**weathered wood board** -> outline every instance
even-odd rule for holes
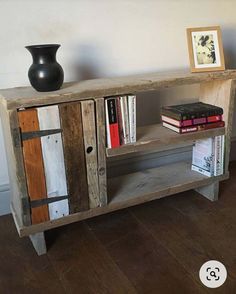
[[[90,100],[86,101],[81,101],[82,118],[83,130],[84,141],[85,155],[87,171],[88,190],[89,194],[89,200],[90,208],[92,208],[100,206],[98,179],[97,151],[96,132],[95,120],[95,116],[94,101]]]
[[[219,80],[236,79],[236,70],[232,70],[198,73],[191,74],[187,69],[173,72],[169,72],[149,73],[123,77],[108,78],[83,81],[75,83],[68,83],[63,85],[62,89],[52,92],[47,92],[43,93],[37,92],[31,87],[21,87],[10,89],[6,89],[0,90],[0,98],[9,110],[16,108],[55,104],[66,102],[117,95],[125,95],[128,93],[133,93],[156,90],[169,87],[187,85],[197,83],[210,82],[214,80]]]
[[[28,189],[28,193],[31,200],[36,200],[40,199],[47,198],[46,181],[45,183],[44,167],[41,147],[41,143],[40,138],[36,138],[32,139],[23,141],[23,149],[24,161],[27,183]],[[30,132],[39,130],[39,125],[37,113],[37,109],[27,109],[29,110],[20,111],[18,114],[20,126],[22,132]],[[32,215],[31,213],[32,223],[34,224],[42,222],[49,220],[48,205],[44,205],[36,208],[32,208]]]
[[[47,189],[47,194],[48,198],[58,196],[64,196],[68,194],[67,189],[65,170],[64,157],[62,143],[61,133],[57,133],[59,134],[55,134],[41,137],[41,141],[43,158],[44,164],[45,174]],[[55,106],[43,107],[37,108],[40,130],[60,129],[60,122],[58,106],[56,104]],[[49,210],[50,219],[56,219],[65,216],[69,214],[69,208],[67,199],[59,201],[48,204]]]
[[[85,155],[83,135],[83,130],[81,112],[81,105],[79,101],[74,103],[64,103],[59,105],[59,110],[61,123],[63,143],[64,154],[66,171],[67,182],[67,186],[69,198],[69,205],[70,213],[74,213],[80,211],[87,210],[89,207],[89,203],[87,179],[86,168]]]

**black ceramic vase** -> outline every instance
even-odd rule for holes
[[[57,64],[56,57],[56,53],[60,45],[56,44],[47,44],[45,45],[34,45],[24,47],[28,49],[32,56],[33,62],[29,69],[28,74],[29,79],[32,86],[39,92],[52,91],[58,90],[61,86],[63,82],[64,78],[64,73],[62,68],[58,62]]]

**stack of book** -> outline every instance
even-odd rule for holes
[[[192,170],[196,171],[209,177],[214,176],[222,175],[224,172],[224,135],[220,136],[216,136],[214,137],[201,140],[198,140],[194,143],[192,157]]]
[[[111,97],[105,99],[106,128],[107,148],[114,148],[118,147],[122,145],[136,142],[136,95],[125,95],[127,96]]]
[[[176,132],[181,134],[190,132],[194,132],[204,130],[221,127],[224,127],[225,123],[222,119],[223,109],[219,107],[201,102],[194,103],[177,105],[162,107],[161,112],[161,117],[163,124],[163,126],[168,128]]]

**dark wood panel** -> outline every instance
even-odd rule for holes
[[[65,163],[66,171],[67,183],[69,199],[70,213],[73,213],[89,209],[89,199],[86,170],[85,153],[84,147],[83,132],[81,112],[81,104],[78,102],[75,103],[61,104],[60,103],[59,108],[61,124]]]
[[[23,146],[23,152],[25,169],[29,196],[31,200],[36,200],[40,199],[47,198],[46,184],[45,179],[43,160],[42,154],[41,143],[40,138],[36,138],[28,140],[22,142]],[[37,109],[28,109],[30,110],[20,111],[18,114],[20,127],[22,132],[30,132],[39,130],[39,125],[37,113]],[[31,215],[33,225],[39,223],[49,220],[48,205],[44,205],[36,208],[32,208],[32,213]]]

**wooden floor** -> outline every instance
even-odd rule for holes
[[[190,191],[110,214],[98,217],[91,220],[49,231],[46,235],[49,250],[47,255],[38,258],[28,238],[19,239],[11,216],[0,217],[0,293],[9,294],[36,293],[51,294],[70,293],[87,294],[91,293],[100,294],[112,293],[116,294],[131,293],[189,294],[200,293],[236,293],[236,161],[231,166],[231,178],[220,186],[220,198],[218,202],[212,203],[194,192]],[[224,285],[217,289],[208,289],[202,285],[198,277],[198,270],[204,262],[211,259],[215,259],[224,263],[228,272],[228,278]]]

